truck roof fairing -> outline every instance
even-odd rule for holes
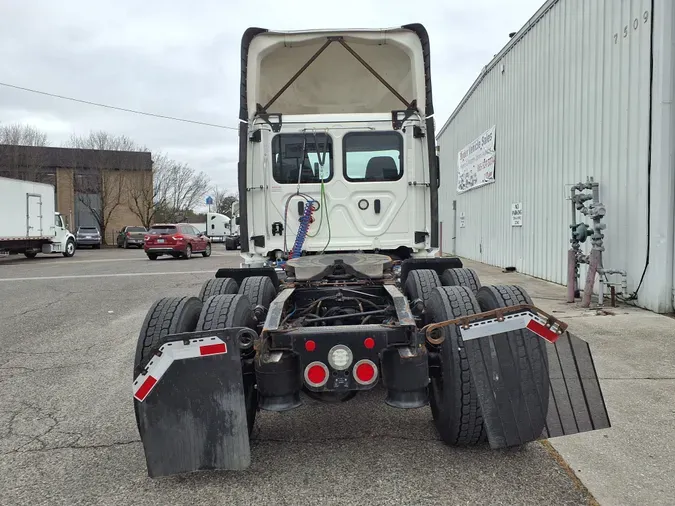
[[[241,85],[240,120],[249,122],[255,113],[292,114],[374,113],[415,108],[423,117],[434,114],[430,81],[429,37],[421,23],[386,29],[342,29],[295,31],[273,31],[261,28],[249,28],[242,37],[241,52]]]

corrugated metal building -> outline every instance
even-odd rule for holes
[[[673,311],[673,272],[675,180],[673,94],[675,46],[673,35],[675,12],[672,0],[548,0],[485,68],[440,131],[437,138],[442,176],[439,196],[444,251],[497,266],[515,266],[520,272],[566,285],[571,216],[570,186],[591,177],[600,184],[600,201],[606,205],[604,267],[626,270],[629,293],[639,289],[637,304],[661,313]],[[494,143],[494,181],[484,184],[468,176],[461,178],[462,189],[458,190],[458,168],[470,144],[482,136]],[[514,204],[522,208],[522,226],[513,226],[511,215]],[[582,286],[586,268],[581,266]],[[589,240],[582,248],[590,250]]]

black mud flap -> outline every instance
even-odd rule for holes
[[[139,431],[145,454],[149,477],[157,477],[203,470],[244,470],[250,465],[250,450],[239,345],[239,332],[252,332],[248,329],[231,328],[222,330],[172,335],[149,362],[145,371],[133,381],[134,401],[138,413]]]
[[[526,329],[475,338],[463,338],[464,344],[483,417],[490,446],[495,449],[521,445],[533,441],[601,429],[610,427],[610,421],[589,347],[586,342],[566,331],[552,343]]]

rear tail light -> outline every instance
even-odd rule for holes
[[[316,361],[307,365],[304,372],[304,379],[309,386],[316,387],[322,387],[327,383],[329,376],[329,371],[327,366],[321,362]]]
[[[176,235],[172,236],[172,239],[176,241],[180,241],[184,240],[184,237],[181,235]]]
[[[353,374],[355,381],[361,385],[369,385],[374,383],[378,377],[378,370],[376,365],[370,360],[365,359],[359,361],[354,365]]]
[[[149,235],[145,235],[144,237],[144,241],[146,241],[150,240],[150,236]]]
[[[347,346],[343,345],[336,345],[332,347],[328,353],[328,361],[330,366],[334,369],[339,371],[348,369],[352,363],[353,359],[353,355],[351,351]]]
[[[126,237],[131,237],[131,236],[130,232],[126,232]]]

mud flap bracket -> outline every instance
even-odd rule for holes
[[[202,470],[244,470],[250,465],[250,450],[243,380],[239,346],[242,333],[254,333],[248,328],[231,328],[206,332],[202,331],[168,336],[165,342],[133,382],[133,392],[139,432],[143,444],[149,477],[157,477]]]

